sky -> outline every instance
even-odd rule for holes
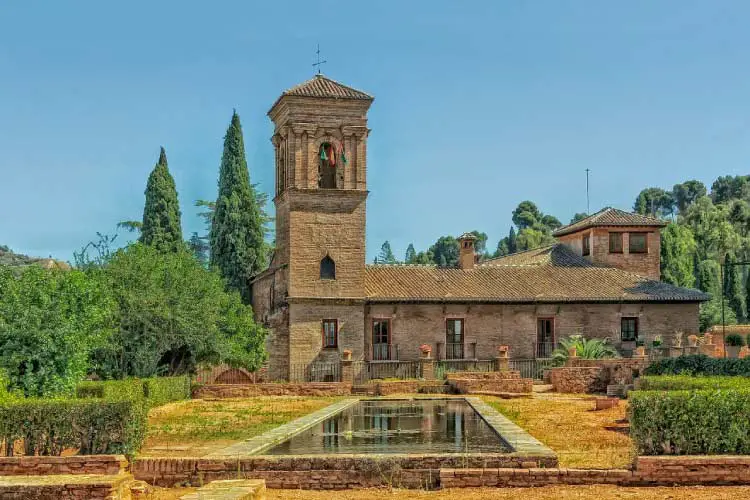
[[[0,242],[21,253],[72,261],[72,253],[101,233],[113,234],[119,221],[141,219],[146,181],[163,144],[178,189],[185,235],[204,230],[193,201],[215,198],[223,136],[235,107],[242,118],[251,181],[273,193],[272,124],[265,114],[282,91],[313,76],[316,44],[320,45],[325,75],[376,96],[369,114],[367,232],[368,261],[388,239],[399,259],[410,242],[420,251],[442,236],[478,230],[488,233],[490,250],[510,229],[512,208],[527,198],[564,222],[586,209],[586,168],[590,169],[590,211],[606,206],[630,209],[640,189],[650,186],[667,187],[692,178],[709,184],[719,175],[750,174],[750,1],[632,0],[627,2],[565,1],[296,1],[73,1],[0,0]],[[121,232],[117,240],[123,243],[135,236]]]

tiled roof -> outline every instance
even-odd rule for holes
[[[557,245],[488,261],[468,270],[411,265],[370,265],[366,267],[365,284],[367,300],[373,302],[413,301],[417,302],[454,301],[509,303],[544,302],[695,302],[707,300],[709,296],[697,290],[682,288],[646,278],[615,268],[593,266],[561,245]]]
[[[559,228],[553,232],[553,236],[561,236],[597,226],[632,226],[661,227],[666,226],[666,222],[659,219],[635,213],[626,212],[612,207],[607,207],[598,212],[576,222]]]
[[[366,93],[348,86],[342,84],[326,77],[323,75],[319,74],[312,78],[283,92],[282,95],[328,98],[347,99],[358,99],[371,100],[374,98]]]

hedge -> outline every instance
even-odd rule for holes
[[[643,376],[638,379],[637,383],[640,390],[660,390],[664,391],[685,390],[737,389],[741,390],[745,389],[750,390],[750,378],[746,377],[718,376],[709,377],[705,376],[669,375],[667,376]]]
[[[651,455],[728,454],[750,454],[750,390],[703,390],[699,391],[634,391],[629,394],[629,407],[630,433],[639,454]]]
[[[161,377],[145,379],[135,379],[100,381],[91,381],[81,382],[76,388],[76,397],[83,398],[89,397],[98,398],[116,398],[145,399],[150,407],[159,406],[169,402],[187,399],[190,397],[190,382],[187,376],[179,377]]]
[[[5,443],[5,453],[8,457],[13,454],[14,441],[23,440],[26,455],[60,455],[63,450],[71,448],[78,449],[80,455],[121,453],[132,457],[140,448],[145,436],[147,424],[147,410],[143,400],[123,398],[116,399],[20,399],[0,401],[0,439]]]
[[[644,370],[644,375],[705,375],[728,376],[750,376],[750,358],[737,359],[719,358],[711,358],[705,355],[690,355],[671,358],[666,358],[658,361],[652,364]]]

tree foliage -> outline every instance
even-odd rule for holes
[[[696,245],[692,232],[689,227],[671,223],[661,232],[661,275],[663,281],[682,287],[693,287],[695,283],[694,265]]]
[[[397,260],[391,248],[389,241],[386,240],[381,247],[380,253],[376,259],[377,262],[383,264],[393,264],[397,262]]]
[[[455,237],[451,236],[442,236],[429,248],[428,252],[432,255],[432,259],[435,264],[441,267],[455,267],[458,265],[459,249],[459,244]]]
[[[671,193],[657,187],[650,187],[641,191],[637,197],[633,208],[635,212],[644,215],[649,215],[653,217],[665,217],[674,213],[674,200]]]
[[[414,264],[416,260],[417,256],[415,249],[412,243],[410,243],[406,249],[404,262],[407,264]]]
[[[559,347],[554,350],[552,354],[553,363],[557,366],[564,365],[568,358],[570,349],[575,348],[577,356],[583,359],[605,359],[618,357],[618,353],[614,346],[610,344],[608,339],[601,339],[597,338],[587,339],[581,335],[572,335],[559,341]]]
[[[145,193],[145,203],[142,223],[140,229],[140,242],[151,245],[164,252],[175,252],[183,247],[181,223],[181,215],[175,183],[169,171],[165,151],[162,146],[159,159],[153,170],[149,176]]]
[[[32,265],[15,274],[5,267],[0,267],[0,367],[7,375],[11,389],[21,390],[26,396],[45,396],[71,392],[77,382],[85,376],[91,351],[105,344],[113,330],[114,306],[103,283],[79,270],[64,271],[43,269]]]
[[[225,137],[219,177],[216,207],[212,217],[212,225],[210,234],[211,252],[210,263],[218,269],[230,288],[239,291],[245,303],[249,303],[251,296],[250,278],[266,267],[268,248],[265,242],[266,229],[257,193],[251,184],[245,154],[244,144],[239,116],[234,112]]]
[[[745,292],[742,280],[742,272],[739,266],[735,265],[738,262],[733,254],[729,253],[725,256],[724,267],[724,286],[723,290],[726,295],[728,305],[733,311],[738,321],[743,322],[746,317],[746,309]]]
[[[683,213],[688,208],[700,197],[706,196],[707,192],[706,186],[701,182],[697,180],[690,180],[673,186],[672,193],[672,197],[675,205],[679,213]]]

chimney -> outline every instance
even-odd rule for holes
[[[468,270],[474,267],[476,261],[474,249],[474,245],[477,238],[476,236],[470,233],[465,233],[458,237],[459,247],[459,269]]]

